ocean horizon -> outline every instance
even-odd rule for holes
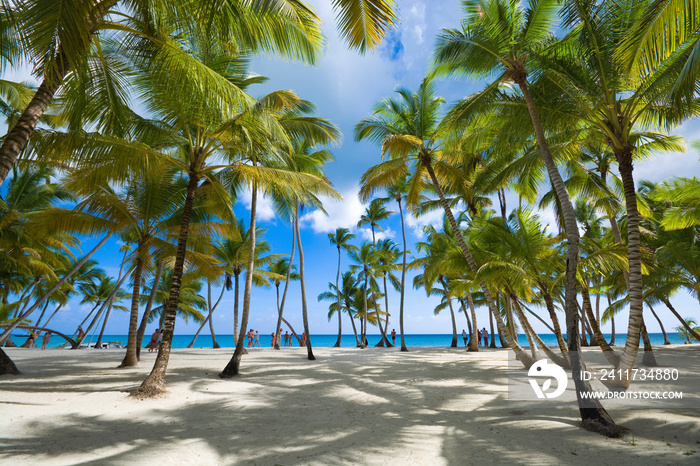
[[[452,334],[406,334],[405,339],[407,347],[450,347],[452,340]],[[312,345],[316,347],[333,347],[337,339],[337,334],[311,334]],[[173,348],[188,348],[195,335],[180,335],[176,334],[173,338]],[[211,348],[213,343],[210,335],[199,335],[192,348]],[[233,334],[216,335],[217,343],[224,348],[234,348]],[[116,342],[126,345],[128,340],[128,335],[103,335],[102,343]],[[356,340],[354,334],[343,334],[341,341],[341,347],[356,347]],[[555,334],[538,334],[545,344],[553,348],[558,348]],[[649,337],[653,346],[660,346],[664,344],[663,333],[650,333]],[[53,334],[47,348],[55,348],[64,345],[65,339]],[[671,344],[684,344],[678,333],[666,333]],[[260,347],[271,347],[271,334],[266,335],[260,334]],[[377,344],[382,337],[378,334],[368,334],[367,339],[370,347]],[[616,333],[615,346],[624,346],[626,339],[626,333]],[[26,341],[26,334],[11,335],[13,342],[19,346]],[[528,342],[525,334],[519,334],[519,342],[521,346],[528,347]],[[97,342],[97,335],[85,337],[84,344],[91,344]],[[464,347],[464,342],[460,334],[458,337],[458,346]],[[144,347],[150,340],[150,334],[144,337]],[[606,341],[610,342],[611,334],[605,332]],[[36,345],[41,347],[41,333]],[[400,345],[400,335],[397,334],[396,343]],[[496,337],[496,344],[500,348],[500,341]],[[294,346],[298,346],[297,340],[293,338]],[[641,338],[639,346],[643,345]]]

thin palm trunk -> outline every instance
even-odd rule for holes
[[[478,328],[474,303],[473,298],[471,292],[467,291],[466,295],[471,315],[470,340],[469,338],[468,352],[479,352],[478,345],[479,342],[477,337],[478,333]],[[493,326],[490,330],[493,331]]]
[[[249,237],[250,244],[248,253],[246,275],[244,288],[243,307],[241,318],[241,329],[247,328],[250,307],[256,243],[256,229],[257,191],[257,184],[253,181],[251,192],[250,222]],[[222,378],[229,378],[239,374],[241,358],[244,353],[245,334],[242,330],[238,337],[232,358],[224,369],[218,376]]]
[[[582,291],[581,289],[584,312],[588,315],[588,318],[591,323],[595,339],[603,352],[606,358],[615,368],[619,362],[620,357],[606,341],[593,315],[591,305],[589,292],[586,286],[582,286]]]
[[[545,286],[541,286],[540,289],[547,309],[554,328],[554,332],[556,336],[558,344],[562,353],[568,352],[567,346],[562,333],[556,312],[554,306],[553,300],[549,291]]]
[[[614,422],[607,412],[599,402],[586,397],[588,405],[584,407],[584,393],[589,394],[592,390],[589,382],[582,379],[581,372],[584,366],[581,356],[579,345],[577,301],[577,268],[579,252],[579,233],[574,210],[568,193],[551,154],[545,136],[544,130],[534,101],[530,93],[527,81],[527,74],[523,71],[514,75],[514,80],[521,90],[529,112],[540,151],[551,182],[561,206],[567,239],[567,247],[565,281],[565,311],[567,327],[568,349],[571,362],[571,370],[575,385],[580,413],[584,429],[600,432],[610,436],[620,436],[622,431]]]
[[[529,321],[523,311],[519,300],[515,297],[513,297],[514,308],[518,318],[523,326],[532,337],[545,354],[555,363],[567,369],[570,369],[570,359],[567,351],[563,352],[561,356],[558,355],[551,349],[546,344],[539,336],[530,325]]]
[[[664,325],[649,302],[646,303],[659,325],[663,335],[664,341],[663,345],[669,345],[671,344],[667,336]]]
[[[365,278],[363,290],[363,302],[364,310],[363,317],[361,320],[361,348],[366,348],[366,330],[368,311],[368,300],[367,298],[368,274],[366,266],[364,270]]]
[[[471,270],[476,273],[478,269],[476,262],[468,248],[462,234],[443,193],[431,164],[429,156],[427,154],[423,159],[424,165],[430,177],[431,181],[455,235],[458,244]],[[526,367],[530,367],[535,362],[527,353],[523,351],[517,341],[517,337],[511,335],[496,308],[493,297],[484,280],[480,280],[479,284],[484,294],[485,299],[497,322],[499,333],[503,337],[507,344],[514,352],[517,359],[523,363]]]
[[[33,312],[40,306],[61,286],[74,274],[78,271],[87,260],[113,235],[110,233],[103,238],[90,252],[77,262],[72,269],[43,295],[28,309],[19,316],[16,321],[5,330],[0,337],[0,346],[2,346],[9,337],[12,331]]]
[[[682,318],[675,308],[668,299],[662,299],[662,301],[666,306],[674,315],[679,321],[682,325],[696,340],[700,341],[700,334],[691,327],[686,320]]]
[[[495,341],[496,335],[494,331],[494,328],[493,315],[490,309],[489,310],[489,311],[490,332],[491,340],[489,346],[491,348],[495,348],[497,347]],[[477,333],[477,344],[478,346],[479,337]],[[478,333],[478,329],[477,327],[477,331]],[[499,336],[500,338],[500,333]]]
[[[221,347],[216,340],[216,337],[213,324],[213,313],[221,299],[221,298],[226,287],[222,287],[222,291],[218,301],[214,306],[212,306],[211,299],[211,282],[209,281],[207,282],[208,288],[207,300],[208,308],[208,313],[210,330],[212,341],[212,348],[217,349]]]
[[[653,348],[646,329],[646,325],[642,324],[641,334],[644,346],[644,353],[642,361],[643,365],[651,367],[658,367],[659,365],[656,360],[653,352]]]
[[[63,304],[60,304],[54,311],[44,325],[44,327],[48,327],[48,326],[50,322],[53,318],[59,311],[63,306]]]
[[[356,347],[360,347],[361,345],[360,340],[358,336],[356,325],[354,321],[354,319],[350,311],[350,309],[348,306],[348,314],[350,319],[351,325],[353,329],[354,335],[356,339]]]
[[[337,340],[333,347],[341,347],[342,327],[342,318],[341,299],[341,295],[339,286],[339,282],[341,269],[341,249],[340,245],[337,246],[338,254],[338,264],[336,278],[337,305],[336,311],[338,316],[338,335]]]
[[[297,206],[294,219],[299,253],[299,272],[301,288],[302,310],[303,323],[306,337],[307,357],[310,361],[316,359],[313,353],[309,328],[308,317],[305,283],[304,266],[304,257],[299,226],[299,206]]]
[[[278,318],[277,323],[275,329],[275,335],[279,334],[281,326],[283,320],[283,316],[284,306],[286,301],[287,291],[288,291],[291,278],[292,268],[296,246],[296,233],[294,228],[292,228],[292,244],[290,256],[285,281],[285,285],[282,297],[282,301],[278,305]],[[275,349],[280,349],[278,340],[275,344]]]
[[[440,276],[439,279],[443,287],[445,295],[447,298],[451,316],[451,320],[453,333],[451,345],[454,348],[458,346],[458,340],[457,331],[456,320],[451,298],[448,293],[448,287],[446,282],[443,276]]]
[[[168,300],[164,310],[163,335],[152,370],[138,389],[131,393],[132,396],[143,398],[156,396],[164,392],[166,388],[166,373],[171,350],[180,292],[184,270],[184,263],[186,254],[190,220],[196,192],[198,187],[199,177],[190,172],[178,239],[175,260],[172,277],[172,282]]]
[[[85,335],[88,335],[101,317],[107,317],[102,314],[108,310],[106,309],[111,309],[112,304],[120,288],[125,281],[128,277],[128,275],[123,275],[116,285],[114,289],[108,297],[102,304],[102,305],[95,315],[95,316],[85,331]]]
[[[380,330],[381,338],[380,342],[374,346],[383,347],[391,347],[393,346],[389,341],[387,337],[387,327],[383,327],[381,321],[379,314],[379,310],[377,308],[377,318],[379,330]],[[383,276],[383,283],[385,303],[385,311],[387,315],[387,319],[386,322],[388,322],[388,313],[389,315],[388,306],[388,292],[386,278],[386,273]]]
[[[140,352],[142,345],[143,339],[150,316],[155,297],[161,278],[164,265],[164,261],[159,261],[157,264],[152,288],[149,297],[137,334],[137,342],[136,346],[137,358],[140,358]]]
[[[121,367],[129,367],[138,365],[137,347],[138,317],[142,275],[144,262],[140,254],[141,245],[139,245],[135,252],[137,256],[135,268],[133,274],[133,288],[131,308],[126,354],[120,366]]]
[[[239,278],[241,270],[237,268],[234,271],[234,301],[233,324],[233,336],[235,344],[237,344],[239,337],[239,329],[240,329],[238,324],[239,320]]]
[[[407,245],[403,209],[401,204],[401,200],[400,196],[397,200],[399,208],[401,222],[403,246],[402,259],[402,270],[400,296],[400,328],[401,350],[403,352],[408,352],[405,342],[404,329],[404,305],[405,285],[405,281],[407,265]]]

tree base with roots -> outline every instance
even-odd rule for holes
[[[0,348],[0,375],[17,375],[21,373],[16,366],[10,357]]]
[[[604,410],[600,410],[593,408],[585,408],[581,410],[583,421],[582,419],[581,427],[585,430],[603,435],[610,438],[619,438],[627,433],[627,429],[614,423]]]

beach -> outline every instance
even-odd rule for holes
[[[156,354],[144,352],[137,368],[117,369],[125,350],[30,350],[9,347],[5,350],[23,373],[18,376],[3,376],[0,380],[1,419],[0,464],[260,464],[419,464],[423,465],[504,464],[697,464],[700,457],[700,409],[631,409],[610,411],[613,420],[631,430],[624,438],[612,439],[580,429],[577,406],[551,410],[514,408],[507,403],[507,350],[499,349],[468,353],[462,348],[412,348],[408,354],[393,348],[315,348],[316,361],[307,361],[303,348],[253,349],[243,358],[241,376],[223,381],[216,376],[231,358],[231,350],[195,349],[173,349],[168,369],[168,394],[158,399],[138,400],[128,396],[150,372]],[[693,346],[676,345],[655,350],[659,364],[682,366],[684,360],[697,360],[698,350]]]

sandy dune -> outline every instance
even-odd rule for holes
[[[145,352],[139,368],[117,369],[124,350],[6,350],[24,374],[0,379],[0,463],[7,464],[261,464],[390,464],[451,465],[480,464],[699,464],[700,458],[700,409],[679,409],[610,411],[614,419],[632,431],[623,439],[609,439],[579,429],[576,407],[551,410],[509,408],[507,401],[507,352],[499,349],[467,354],[463,349],[417,348],[406,354],[394,349],[316,349],[317,362],[306,361],[304,349],[294,348],[277,352],[267,348],[253,351],[243,359],[243,375],[233,380],[220,380],[216,375],[230,358],[231,350],[173,350],[168,375],[169,394],[162,398],[143,402],[127,397],[127,392],[137,387],[150,370],[155,354]],[[677,347],[657,350],[658,362],[679,364],[685,357],[698,361],[698,349]]]

